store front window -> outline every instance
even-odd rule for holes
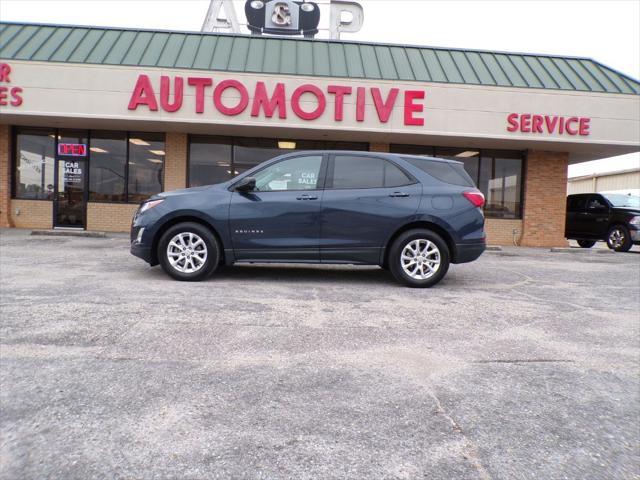
[[[297,140],[283,140],[260,138],[202,136],[189,136],[189,187],[220,183],[228,180],[241,173],[252,168],[261,163],[274,157],[285,153],[302,150],[355,150],[364,151],[368,150],[368,143]]]
[[[486,189],[486,205],[485,210],[489,216],[496,218],[519,218],[521,215],[521,201],[522,157],[516,152],[497,151],[482,151],[482,164],[492,164],[492,173]]]
[[[126,179],[127,157],[127,136],[125,132],[93,132],[91,138],[90,154],[91,160],[91,169],[89,183],[89,200],[95,202],[126,202]]]
[[[23,199],[37,199],[54,200],[54,181],[56,150],[61,160],[87,162],[83,167],[83,172],[88,171],[88,201],[96,202],[138,203],[163,190],[163,180],[165,149],[164,134],[109,131],[78,131],[68,130],[16,128],[14,186],[14,198]],[[71,151],[57,151],[64,147],[81,146],[89,151],[82,151],[81,159]]]
[[[462,162],[467,172],[485,196],[486,201],[484,211],[487,218],[522,218],[522,198],[523,166],[524,152],[504,150],[485,150],[469,148],[455,148],[392,144],[390,150],[391,152],[451,159]]]
[[[189,183],[192,187],[210,184],[220,183],[232,178],[233,173],[231,169],[232,147],[231,140],[224,137],[209,137],[191,136],[189,146]]]
[[[129,136],[129,159],[128,182],[128,192],[127,197],[129,203],[139,203],[145,200],[151,196],[162,191],[163,181],[163,170],[165,154],[165,150],[164,135],[144,133],[137,134],[131,133]]]
[[[24,199],[53,200],[55,144],[55,130],[22,129],[16,138],[16,150],[14,180],[14,198]]]

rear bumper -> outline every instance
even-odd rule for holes
[[[486,242],[478,242],[476,243],[456,244],[455,253],[452,263],[467,263],[475,260],[480,257],[482,253],[486,250]]]

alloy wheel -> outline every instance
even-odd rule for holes
[[[415,239],[410,242],[403,248],[400,259],[402,268],[407,275],[412,278],[418,280],[424,280],[429,278],[436,274],[440,267],[440,252],[437,246],[429,240],[425,239]]]
[[[182,273],[194,273],[202,269],[206,262],[208,253],[205,241],[197,234],[190,232],[181,232],[173,237],[169,242],[167,248],[167,257],[172,268]]]
[[[621,229],[617,228],[610,232],[609,238],[609,242],[611,246],[615,249],[620,248],[624,245],[625,239],[625,234]]]

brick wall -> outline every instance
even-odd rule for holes
[[[132,218],[139,205],[137,204],[123,204],[93,203],[89,202],[87,206],[87,230],[103,231],[108,232],[128,232],[130,229]]]
[[[492,219],[490,218],[485,220],[485,229],[487,237],[487,245],[500,245],[504,246],[513,245],[514,236],[512,231],[517,229],[517,233],[515,237],[516,242],[519,242],[522,232],[522,228],[523,221],[519,219]]]
[[[165,153],[164,190],[167,191],[184,188],[186,187],[187,177],[187,135],[182,133],[166,133]]]
[[[53,221],[53,202],[44,200],[20,200],[14,199],[10,201],[10,220],[13,226],[20,228],[51,229]]]
[[[568,153],[562,152],[529,151],[526,164],[524,195],[524,209],[522,246],[546,247],[561,246],[566,246],[567,242],[564,236],[566,196],[567,185]]]
[[[390,145],[387,143],[370,143],[369,146],[369,151],[376,152],[383,152],[388,153],[390,150]]]
[[[0,227],[7,227],[11,226],[11,217],[10,213],[11,201],[10,197],[11,183],[11,142],[10,129],[9,125],[0,125]]]

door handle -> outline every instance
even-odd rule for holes
[[[393,193],[388,196],[390,197],[409,197],[409,193],[403,192],[393,192]]]
[[[307,195],[309,194],[304,194],[295,198],[298,200],[317,200],[318,198],[317,196]]]

